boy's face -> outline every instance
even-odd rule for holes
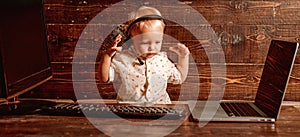
[[[161,27],[158,27],[154,28],[149,28],[145,30],[142,30],[140,34],[135,34],[132,38],[135,50],[138,56],[141,56],[146,58],[151,57],[159,52],[160,52],[162,44],[163,36],[163,30]]]

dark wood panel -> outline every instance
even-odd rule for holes
[[[236,25],[215,25],[213,28],[221,43],[227,63],[264,63],[266,55],[271,39],[283,39],[291,41],[295,41],[297,36],[297,32],[300,33],[299,27],[300,25],[281,25],[278,29],[274,30],[273,26],[263,25],[248,25],[250,26]],[[93,51],[101,47],[101,42],[107,37],[101,34],[101,30],[106,27],[112,27],[109,25],[92,25],[88,27],[84,25],[48,25],[47,33],[48,33],[51,61],[56,62],[71,62],[73,59],[73,54],[77,43],[80,37],[81,50],[85,53],[87,53],[91,50]],[[178,26],[170,26],[167,30],[168,35],[174,38],[172,41],[165,40],[166,46],[172,45],[172,42],[177,42],[179,41],[187,45],[191,51],[195,62],[208,62],[207,54],[205,56],[205,49],[202,45],[207,40],[194,40],[192,35],[184,29]],[[199,31],[199,33],[208,31],[205,27]],[[299,58],[297,56],[296,63],[300,62]],[[210,39],[209,36],[205,36],[204,39]],[[81,32],[85,29],[84,33]]]
[[[40,87],[25,96],[37,97],[54,98],[69,98],[74,99],[75,97],[73,84],[79,84],[79,87],[84,90],[80,97],[85,98],[94,98],[98,92],[93,89],[89,84],[95,84],[93,78],[95,77],[95,73],[91,72],[75,72],[71,73],[71,64],[62,64],[63,68],[59,71],[54,72],[54,78],[50,81],[44,84]],[[222,77],[221,79],[226,80],[226,85],[224,94],[223,99],[237,99],[254,100],[262,72],[263,65],[251,64],[253,65],[241,64],[233,64],[226,67],[227,71],[226,78]],[[198,65],[199,70],[192,70],[191,71],[184,85],[180,86],[171,85],[168,87],[168,91],[172,99],[173,100],[177,100],[180,94],[181,99],[191,99],[196,98],[195,96],[200,99],[207,99],[210,92],[211,86],[218,86],[212,83],[211,70],[210,66],[204,65]],[[299,100],[300,89],[298,88],[300,84],[300,75],[299,71],[300,67],[299,65],[295,65],[288,86],[286,95],[285,100]],[[101,84],[96,82],[98,89],[103,97],[104,98],[112,99],[116,97],[116,94],[112,84]],[[78,75],[82,79],[72,79],[72,74]],[[191,90],[192,87],[198,87],[199,91]],[[196,71],[198,75],[193,75]],[[197,96],[195,92],[199,92]]]
[[[45,0],[44,3],[46,4],[57,5],[61,5],[78,6],[85,6],[92,5],[105,6],[109,6],[118,2],[123,1],[121,0],[103,0],[99,1],[91,0],[83,0],[85,1],[79,0]]]
[[[201,35],[200,40],[196,40],[194,36],[178,24],[169,23],[166,34],[174,38],[165,41],[167,47],[179,41],[187,45],[192,53],[191,64],[196,63],[197,69],[193,68],[191,72],[198,75],[189,76],[187,83],[192,86],[198,86],[196,81],[200,80],[200,99],[207,99],[212,82],[209,64],[214,62],[209,61],[205,51],[214,51],[214,49],[207,46],[213,37],[205,32],[211,29],[216,32],[217,40],[222,46],[227,66],[227,74],[226,78],[220,78],[226,80],[226,91],[224,94],[224,99],[247,99],[252,100],[255,96],[262,69],[271,39],[277,39],[291,41],[295,41],[300,39],[300,26],[299,22],[300,2],[297,0],[275,0],[263,1],[251,0],[247,1],[239,0],[217,0],[213,1],[201,0],[183,0],[173,3],[168,1],[155,0],[151,1],[167,18],[171,17],[179,21],[184,21],[189,28]],[[80,83],[89,82],[95,73],[90,72],[72,72],[72,64],[76,63],[87,64],[82,66],[90,70],[94,68],[98,58],[88,54],[97,52],[100,47],[102,41],[106,38],[105,34],[114,27],[115,24],[110,22],[118,22],[127,17],[126,11],[135,9],[137,5],[146,4],[148,2],[138,1],[134,4],[129,4],[121,5],[101,18],[95,19],[95,17],[109,7],[122,1],[120,0],[103,0],[99,1],[87,0],[83,1],[79,0],[45,0],[45,12],[51,60],[53,66],[54,78],[50,81],[39,88],[40,92],[36,90],[29,93],[29,96],[52,98],[74,98],[73,85],[72,81]],[[300,66],[300,52],[298,52],[295,63],[297,64],[294,69],[291,76],[285,100],[300,100]],[[170,90],[171,98],[176,100],[180,96],[187,98],[191,98],[195,95],[187,93],[179,94],[181,88],[171,85]],[[115,93],[111,85],[98,84],[99,89],[105,88],[104,96],[108,98],[115,98]],[[195,24],[195,20],[185,20],[183,10],[190,11],[189,16],[198,16],[199,12],[203,17],[197,18],[197,23],[202,22],[202,27],[198,28],[199,24]],[[82,59],[73,62],[75,49],[82,51],[77,53]],[[197,11],[187,9],[183,6],[173,6],[177,4],[187,4]],[[77,81],[73,81],[71,75],[75,73],[81,77]],[[83,98],[88,97],[92,97],[95,95],[87,92],[87,96],[82,95]],[[176,55],[169,56],[176,61]],[[85,87],[88,91],[89,87]]]
[[[253,0],[249,1],[234,0],[222,1],[215,1],[195,0],[197,1],[183,2],[191,6],[195,11],[200,13],[211,24],[225,24],[232,23],[241,25],[258,24],[270,25],[279,24],[297,24],[300,20],[299,16],[296,16],[300,14],[300,2],[296,1],[257,1]],[[102,2],[94,1],[53,1],[47,0],[45,6],[46,19],[48,23],[71,24],[82,24],[87,23],[95,17],[99,13],[113,4],[115,4],[119,1],[100,1]],[[186,8],[176,4],[170,4],[170,2],[166,2],[165,4],[160,2],[153,2],[156,7],[166,16],[171,16],[175,14],[183,14],[175,11],[184,11]],[[118,16],[118,13],[128,9],[135,9],[140,3],[136,2],[137,5],[130,4],[113,9],[116,10],[112,12],[114,16]],[[114,20],[118,20],[118,18],[112,18],[108,15],[105,19],[108,21]],[[194,13],[190,13],[191,15]],[[178,7],[171,7],[176,6]]]
[[[298,24],[300,19],[299,17],[300,5],[299,1],[294,0],[290,1],[283,1],[285,0],[277,1],[256,1],[252,0],[248,1],[235,0],[221,1],[210,1],[198,0],[196,1],[191,1],[189,4],[198,11],[212,24],[226,24],[231,23],[243,25],[254,24],[274,25],[275,24]]]

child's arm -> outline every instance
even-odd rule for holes
[[[107,47],[109,48],[102,54],[99,66],[98,74],[99,72],[99,78],[101,82],[108,82],[109,80],[110,73],[109,75],[110,70],[111,60],[114,55],[117,51],[121,51],[122,49],[122,47],[117,47],[117,45],[121,40],[121,35],[118,35],[115,40],[112,46],[111,47]]]
[[[177,53],[178,57],[178,61],[177,68],[180,72],[181,73],[182,81],[185,81],[186,78],[188,73],[189,65],[189,56],[190,52],[186,46],[180,43],[178,43],[178,47],[170,47],[169,49],[174,52]]]

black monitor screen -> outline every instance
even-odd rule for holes
[[[43,12],[43,0],[0,0],[0,26],[1,66],[1,97],[7,98],[11,96],[20,94],[29,90],[39,85],[44,82],[51,77],[51,71],[48,53],[47,40]]]

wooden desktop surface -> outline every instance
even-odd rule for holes
[[[155,122],[154,124],[142,119],[138,120],[135,119],[130,122],[143,122],[134,128],[131,124],[116,119],[100,118],[89,119],[84,117],[68,116],[60,116],[38,115],[37,114],[31,115],[4,116],[0,116],[0,137],[21,136],[43,136],[52,137],[65,136],[70,137],[105,136],[109,136],[104,133],[110,132],[113,132],[118,135],[123,136],[145,136],[159,135],[167,130],[171,131],[165,136],[176,136],[180,137],[187,136],[250,136],[282,136],[286,137],[291,136],[299,136],[300,132],[300,102],[284,102],[281,111],[279,119],[274,123],[249,123],[213,122],[207,123],[203,126],[199,126],[199,122],[193,122],[188,118],[184,120],[181,124],[177,126],[178,123],[170,121],[163,120]],[[125,128],[120,129],[116,128],[120,126]],[[97,129],[101,126],[101,130]],[[103,132],[103,127],[106,131]]]

